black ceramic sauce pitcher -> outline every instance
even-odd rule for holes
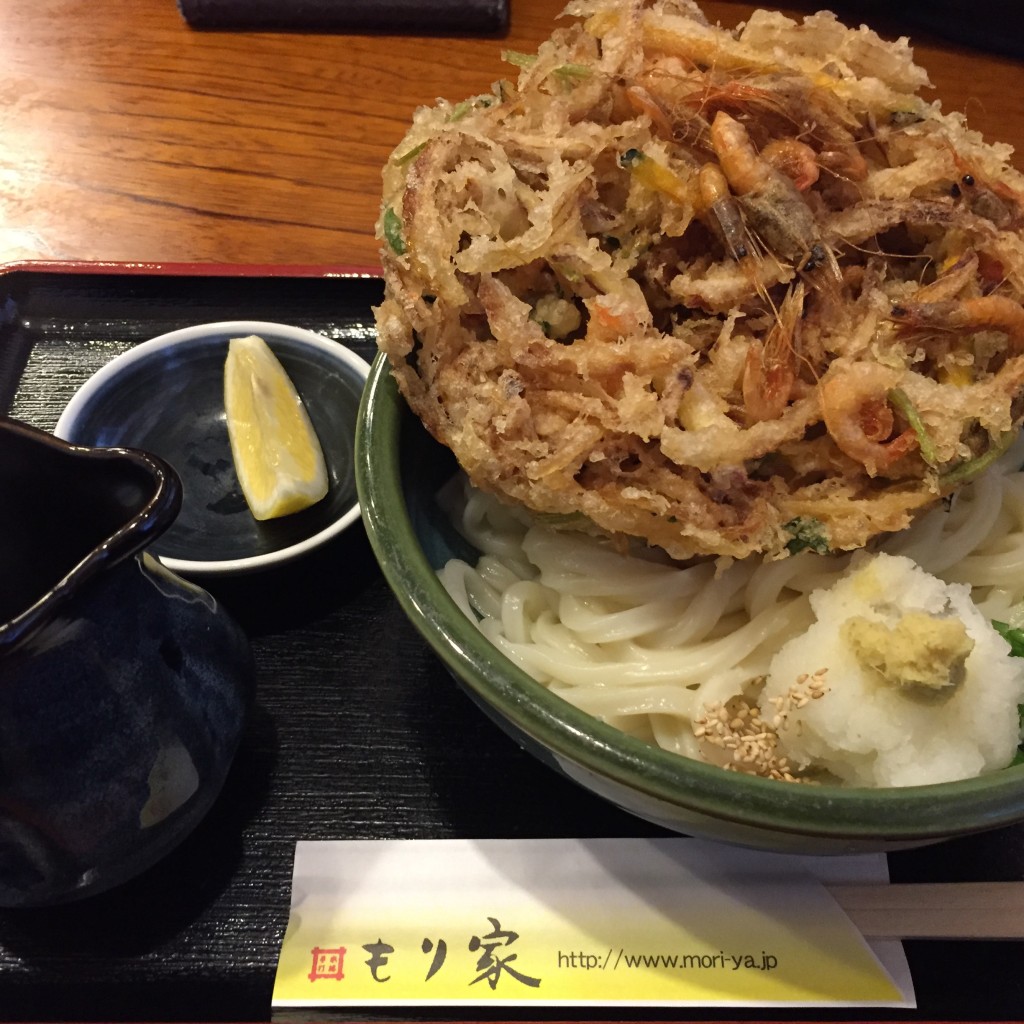
[[[40,905],[73,899],[114,886],[144,870],[184,838],[207,812],[221,788],[241,734],[254,672],[246,636],[210,595],[166,570],[143,549],[173,521],[181,502],[180,483],[169,465],[141,451],[76,447],[18,422],[0,418],[0,906]]]

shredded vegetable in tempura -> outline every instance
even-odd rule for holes
[[[386,296],[377,312],[378,334],[404,396],[435,437],[452,449],[474,485],[578,528],[637,538],[680,558],[856,549],[880,534],[898,530],[993,462],[1016,434],[1024,411],[1024,178],[1009,165],[1010,147],[990,143],[919,94],[929,84],[905,40],[887,42],[867,28],[848,29],[826,12],[797,21],[763,10],[734,32],[710,24],[689,0],[576,0],[566,11],[570,18],[535,55],[505,54],[518,76],[471,100],[421,109],[385,169],[381,225]]]

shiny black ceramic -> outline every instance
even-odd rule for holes
[[[0,906],[30,906],[67,901],[107,889],[141,872],[182,841],[209,809],[220,790],[240,738],[253,677],[252,655],[243,632],[209,594],[169,572],[144,550],[173,521],[181,502],[180,485],[175,473],[159,459],[137,450],[78,448],[18,422],[0,419]]]

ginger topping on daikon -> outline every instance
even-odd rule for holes
[[[284,368],[265,341],[257,335],[230,340],[224,371],[224,395],[226,418],[232,454],[241,489],[253,515],[258,520],[266,520],[291,514],[309,507],[324,498],[328,491],[328,474],[320,442],[296,388]]]
[[[975,646],[962,620],[913,610],[899,616],[894,625],[857,615],[845,621],[840,630],[842,638],[851,648],[862,665],[876,670],[885,681],[897,687],[917,687],[935,693],[941,692],[947,695],[964,679],[966,660]]]

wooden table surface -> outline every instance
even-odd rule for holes
[[[511,29],[501,40],[196,31],[187,26],[173,0],[6,0],[0,7],[0,264],[25,259],[377,266],[378,245],[373,236],[380,195],[380,168],[404,132],[414,109],[441,96],[456,100],[484,91],[510,68],[500,60],[502,48],[532,51],[549,33],[564,0],[511,0]],[[1024,62],[917,35],[912,24],[890,21],[877,27],[886,35],[908,33],[945,109],[966,109],[972,127],[1015,146],[1017,167],[1024,168]],[[752,10],[746,3],[706,3],[708,16],[733,26]]]

